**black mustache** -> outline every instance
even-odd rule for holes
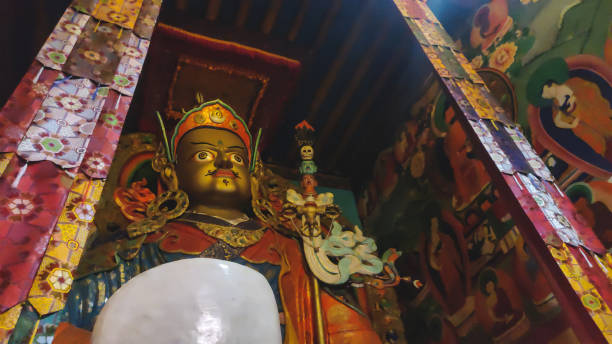
[[[217,173],[219,169],[214,169],[216,170],[210,170],[206,173],[206,177],[207,176],[213,175]],[[232,170],[228,170],[233,174],[234,174],[235,178],[240,178],[240,176],[238,172]]]

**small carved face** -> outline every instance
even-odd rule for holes
[[[303,146],[300,151],[301,158],[304,160],[312,160],[314,156],[314,150],[312,146],[308,145],[304,146]]]

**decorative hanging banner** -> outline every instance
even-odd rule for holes
[[[448,34],[438,25],[431,22],[427,20],[419,19],[411,19],[416,25],[419,29],[426,40],[427,44],[448,47],[453,47],[454,43]]]
[[[41,316],[61,310],[64,306],[65,301],[74,279],[74,274],[84,250],[86,242],[92,228],[91,224],[95,214],[95,206],[99,200],[104,184],[103,180],[93,180],[82,174],[78,174],[75,178],[63,209],[53,232],[46,251],[29,294],[28,300]]]
[[[487,96],[488,94],[483,85],[476,85],[467,80],[456,80],[456,82],[459,87],[480,118],[494,120],[502,123],[507,126],[515,126],[506,117],[504,109],[499,105],[497,101]]]
[[[398,8],[402,14],[403,17],[408,18],[423,19],[427,19],[427,15],[422,6],[417,1],[409,0],[396,0],[395,3]]]
[[[153,32],[161,7],[162,0],[144,0],[140,13],[136,22],[133,30],[135,34],[142,38],[151,39]]]
[[[422,46],[427,46],[430,44],[429,43],[424,35],[421,31],[420,29],[414,21],[414,20],[409,18],[405,18],[406,23],[407,23],[414,35],[417,40],[418,43]]]
[[[123,43],[129,40],[129,35],[120,34],[121,29],[112,24],[90,20],[87,23],[82,34],[68,57],[66,62],[62,70],[72,75],[90,79],[102,84],[111,84],[121,58],[121,53],[118,51],[124,47]]]
[[[19,304],[0,314],[0,344],[7,344],[11,333],[17,324],[22,308],[22,304]]]
[[[499,146],[489,129],[483,121],[474,121],[470,120],[468,121],[480,139],[487,152],[490,156],[494,162],[497,168],[503,173],[512,175],[516,172],[510,160],[503,150]]]
[[[448,47],[436,46],[438,56],[442,61],[442,62],[447,68],[450,72],[453,78],[465,79],[469,77],[467,73],[457,59],[452,49]]]
[[[533,149],[533,148],[518,128],[512,128],[506,127],[504,129],[513,140],[518,150],[523,156],[538,177],[545,180],[552,182],[555,180],[550,171],[544,163],[540,157]]]
[[[460,109],[466,117],[470,120],[479,122],[480,118],[473,107],[463,93],[461,89],[453,79],[441,78],[443,84],[446,85],[451,97],[456,101]]]
[[[538,206],[559,237],[563,242],[573,246],[585,246],[578,233],[557,205],[552,197],[543,185],[542,182],[532,175],[527,176],[517,172],[518,177]]]
[[[453,49],[453,53],[456,59],[460,64],[464,70],[471,81],[476,84],[485,85],[484,81],[482,79],[478,73],[473,69],[471,64],[467,59],[461,52],[455,51]]]
[[[77,77],[87,78],[101,84],[108,85],[120,92],[132,96],[139,77],[149,45],[149,40],[139,38],[130,31],[123,32],[120,28],[112,24],[89,19],[80,27],[65,20],[58,25],[39,53],[37,59],[46,66],[56,69]],[[88,16],[81,14],[74,15],[83,19]],[[65,13],[75,13],[69,9]],[[71,44],[66,44],[66,40],[70,40]]]
[[[0,153],[0,177],[2,177],[14,155],[16,154],[12,153]]]
[[[22,139],[28,127],[35,116],[53,83],[58,76],[59,72],[55,70],[44,68],[39,62],[34,61],[0,112],[0,152],[16,152],[17,146]]]
[[[133,29],[140,12],[142,6],[143,0],[74,0],[71,6],[79,11],[91,14],[95,18],[99,20],[115,24],[126,29]]]
[[[38,267],[49,241],[50,236],[67,196],[72,180],[60,169],[50,162],[46,161],[28,164],[22,161],[18,156],[14,156],[9,165],[5,174],[0,180],[0,277],[0,313],[5,311],[25,300]]]
[[[577,259],[582,254],[575,252],[564,244],[562,247],[557,247],[549,246],[548,248],[561,270],[580,299],[583,305],[608,342],[612,342],[612,324],[609,320],[612,319],[612,311],[605,301],[607,298],[603,297],[593,280],[592,276]]]
[[[57,70],[61,70],[69,55],[73,49],[86,24],[90,18],[88,15],[76,12],[72,9],[68,8],[63,15],[58,23],[37,55],[36,59],[45,66]]]
[[[103,107],[98,122],[91,137],[81,168],[82,172],[92,178],[106,178],[117,147],[125,118],[131,102],[132,98],[127,96],[123,96],[115,91],[110,90]]]
[[[521,153],[515,144],[515,142],[505,130],[495,126],[493,122],[489,120],[482,120],[482,125],[487,127],[492,137],[496,142],[498,147],[502,150],[509,160],[512,165],[513,173],[519,172],[527,175],[535,173],[528,162]]]
[[[571,224],[573,228],[577,231],[583,243],[583,246],[592,251],[600,255],[604,255],[606,253],[606,249],[594,232],[576,210],[571,200],[557,187],[550,182],[546,181],[542,181],[542,184],[558,206],[561,211]]]
[[[520,181],[517,175],[502,174],[503,177],[506,183],[510,188],[515,197],[519,202],[521,207],[538,233],[545,243],[557,247],[561,247],[563,243],[552,226],[547,219],[530,193]]]
[[[446,66],[443,63],[441,59],[438,55],[437,49],[432,46],[422,46],[423,50],[434,68],[442,78],[450,78],[453,76]]]
[[[48,160],[64,168],[70,168],[79,166],[82,160],[106,96],[108,92],[108,88],[98,88],[90,81],[86,79],[65,79],[54,84],[22,141],[18,147],[17,154],[29,161],[35,161]]]
[[[112,88],[123,94],[131,96],[133,95],[146,57],[150,42],[147,40],[138,38],[137,36],[131,33],[125,35],[127,39],[121,42],[121,47],[118,49],[122,55],[120,62],[113,77],[111,87]]]

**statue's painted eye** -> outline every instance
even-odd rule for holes
[[[233,153],[229,155],[232,162],[237,164],[242,165],[244,164],[244,159],[238,154]]]
[[[213,153],[206,151],[203,151],[199,152],[194,156],[195,160],[200,161],[211,161],[215,158],[214,157]]]

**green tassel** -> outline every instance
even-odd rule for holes
[[[156,111],[156,115],[160,125],[162,133],[164,145],[165,146],[166,154],[169,160],[169,161],[173,161],[172,153],[171,153],[168,140],[165,126],[162,118],[159,112],[160,111]]]
[[[252,156],[250,170],[251,172],[254,171],[257,158],[258,158],[258,149],[261,139],[262,134],[262,130],[261,127],[258,131],[254,145],[252,153]]]

